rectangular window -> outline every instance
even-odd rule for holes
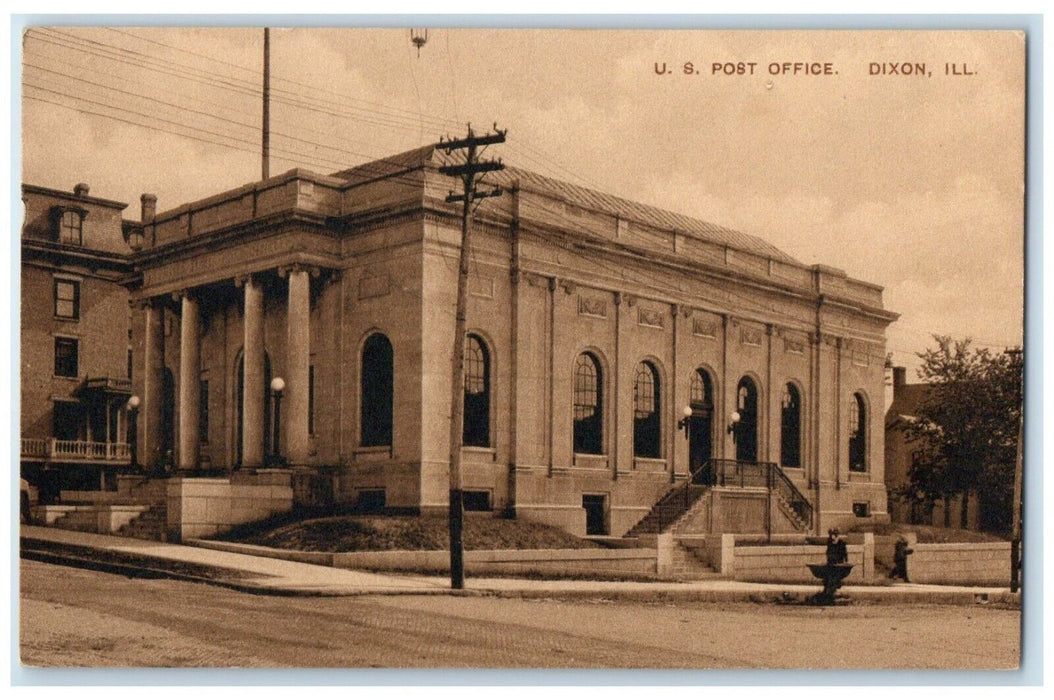
[[[82,216],[80,212],[72,210],[66,210],[62,215],[60,225],[60,242],[65,244],[76,245],[82,245]]]
[[[59,318],[79,320],[79,282],[71,280],[61,279],[54,279],[54,315]]]
[[[127,359],[126,374],[128,379],[132,379],[133,367],[133,351],[130,347],[127,350]]]
[[[308,427],[309,435],[315,435],[314,415],[315,393],[315,369],[314,365],[309,365],[308,390]]]
[[[488,511],[492,510],[490,492],[488,491],[463,491],[463,509],[466,511]]]
[[[383,489],[363,489],[358,492],[358,496],[356,504],[356,510],[363,513],[374,513],[383,511],[386,507],[386,491]]]
[[[204,443],[208,443],[209,431],[209,416],[208,412],[209,406],[209,380],[200,380],[199,407],[199,423],[198,427],[199,437],[199,442]]]
[[[55,352],[54,375],[61,377],[78,377],[78,340],[71,338],[56,337],[54,345]]]
[[[870,502],[854,502],[852,505],[852,510],[855,517],[865,518],[870,516]]]

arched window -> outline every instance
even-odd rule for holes
[[[473,334],[466,337],[465,360],[464,410],[463,425],[463,444],[467,446],[490,447],[490,369],[489,354],[482,340]]]
[[[754,381],[749,377],[744,376],[740,381],[737,388],[737,411],[740,415],[740,419],[734,428],[734,436],[736,443],[736,460],[756,463],[758,454],[758,392]]]
[[[634,453],[635,457],[654,458],[661,457],[661,427],[660,386],[658,372],[650,362],[642,362],[637,365],[634,383]]]
[[[852,398],[849,409],[849,471],[862,472],[867,471],[867,410],[864,398],[860,393],[855,393]]]
[[[713,411],[713,391],[712,382],[708,373],[702,369],[698,369],[692,374],[690,386],[690,403],[694,411],[698,412],[703,411],[708,413]]]
[[[573,444],[575,452],[587,454],[603,454],[603,417],[602,372],[597,358],[590,353],[581,353],[576,360],[574,372],[574,405]]]
[[[800,393],[795,385],[789,383],[785,385],[781,400],[781,466],[786,467],[797,468],[801,467],[801,406]]]
[[[360,425],[362,446],[390,446],[392,442],[393,410],[393,356],[392,345],[385,335],[377,333],[370,336],[366,341],[363,348],[361,368]]]

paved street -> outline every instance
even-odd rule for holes
[[[979,669],[1015,668],[1018,662],[1020,611],[981,606],[858,605],[833,608],[744,604],[652,603],[432,596],[379,596],[336,598],[294,598],[251,595],[213,586],[164,580],[146,580],[21,560],[21,651],[23,663],[39,666],[368,667],[729,668],[900,668]]]

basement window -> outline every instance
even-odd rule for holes
[[[870,517],[870,502],[854,502],[852,505],[852,511],[855,517],[862,518]]]
[[[489,491],[463,491],[463,507],[464,511],[492,511],[491,499],[491,495]]]
[[[377,513],[383,511],[386,506],[386,489],[365,489],[359,491],[356,503],[356,510],[366,513]]]

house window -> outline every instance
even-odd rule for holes
[[[54,368],[54,376],[65,377],[78,377],[78,350],[79,340],[71,338],[57,337],[54,340],[55,359]]]
[[[200,380],[199,397],[199,410],[198,414],[199,420],[198,430],[199,438],[199,442],[208,444],[209,438],[209,382],[207,379]]]
[[[80,285],[78,281],[62,279],[54,279],[54,315],[59,318],[79,320],[79,293]]]
[[[853,502],[852,507],[852,511],[855,517],[862,518],[870,517],[870,502]]]
[[[578,453],[591,454],[603,454],[603,430],[602,381],[601,369],[598,360],[590,353],[582,353],[576,360],[574,373],[573,438],[574,451]]]
[[[76,210],[66,210],[61,213],[59,224],[59,239],[60,243],[78,246],[82,244],[82,227],[83,217],[81,212]]]
[[[392,445],[393,419],[393,352],[391,343],[385,335],[378,333],[369,337],[364,345],[361,366],[361,398],[360,425],[362,446],[388,446]]]
[[[132,348],[127,348],[127,358],[126,375],[128,379],[132,379],[133,367],[133,363],[134,357]]]
[[[801,404],[799,391],[793,384],[787,383],[785,387],[781,399],[781,466],[795,468],[801,468]]]
[[[849,418],[849,470],[856,472],[865,472],[867,468],[867,452],[866,448],[867,428],[867,413],[866,406],[863,396],[859,393],[855,393],[850,403]]]
[[[482,340],[474,335],[469,335],[466,340],[464,378],[463,444],[467,446],[490,447],[490,414],[489,410],[490,376],[489,354]]]
[[[315,434],[314,416],[315,394],[315,369],[314,365],[309,365],[308,390],[308,432],[310,436]]]
[[[660,386],[658,372],[650,362],[642,362],[637,365],[634,384],[634,456],[645,458],[657,458],[661,456],[661,431]]]

